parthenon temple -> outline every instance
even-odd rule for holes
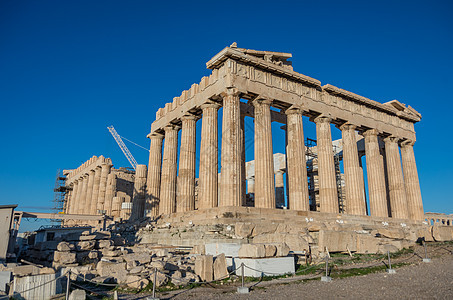
[[[230,207],[252,206],[262,209],[284,208],[289,211],[317,211],[324,213],[412,220],[416,222],[424,220],[423,206],[413,146],[416,140],[414,124],[420,121],[421,115],[415,109],[396,100],[380,103],[329,84],[322,85],[320,81],[294,71],[290,60],[293,54],[238,48],[235,43],[216,54],[206,65],[213,72],[158,110],[149,134],[150,146],[148,166],[139,165],[135,173],[112,169],[112,161],[103,157],[94,157],[77,169],[68,172],[67,185],[73,187],[66,206],[66,212],[82,214],[106,214],[124,218],[139,219],[146,216],[152,218],[191,211]],[[246,164],[244,117],[254,117],[254,161]],[[274,155],[271,122],[281,123],[286,142],[286,153]],[[316,126],[316,143],[312,148],[305,144],[303,116],[308,117]],[[341,130],[342,140],[332,142],[331,123]],[[196,122],[201,122],[201,140],[197,146]],[[339,176],[336,157],[341,156],[343,171]],[[362,165],[361,156],[365,156],[366,166]],[[180,146],[178,150],[178,135],[180,135]],[[221,108],[221,125],[218,120]],[[307,155],[312,150],[313,158]]]

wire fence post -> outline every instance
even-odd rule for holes
[[[70,289],[70,272],[71,274],[70,269],[67,273],[67,280],[66,291],[65,300],[68,300],[69,299]]]
[[[249,292],[249,288],[244,286],[244,263],[241,263],[241,283],[242,281],[241,286],[237,288],[237,293],[242,294],[248,294]]]
[[[423,257],[423,262],[428,263],[432,261],[430,260],[432,259],[428,258],[427,253],[427,248],[426,243],[423,237],[422,243],[423,242],[425,257],[424,259]]]
[[[325,265],[326,267],[325,272],[325,276],[323,276],[321,277],[321,281],[326,282],[331,282],[332,280],[332,279],[329,275],[329,271],[328,273],[329,268],[328,265],[329,261],[329,257],[327,254],[325,257],[326,260]]]
[[[390,274],[395,274],[396,272],[393,268],[392,270],[391,262],[390,253],[389,250],[387,254],[388,258],[388,269],[385,271]]]

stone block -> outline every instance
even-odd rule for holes
[[[358,234],[357,237],[357,245],[356,249],[357,253],[365,254],[368,253],[378,253],[379,249],[379,239],[376,238],[370,235],[362,234]]]
[[[150,282],[146,279],[136,275],[128,275],[124,283],[129,287],[134,289],[138,289],[140,290],[146,287],[149,283]]]
[[[109,240],[98,240],[96,244],[96,248],[101,249],[107,248],[113,245],[113,241]]]
[[[353,252],[357,251],[357,234],[354,232],[338,231],[320,230],[318,240],[318,245],[321,252],[325,251],[326,247],[331,252],[343,252],[349,250]]]
[[[79,251],[89,251],[94,249],[96,242],[93,240],[89,241],[82,241],[75,244],[76,250]]]
[[[223,253],[227,257],[237,257],[238,255],[239,249],[241,248],[242,244],[236,243],[209,243],[205,245],[205,254],[210,255],[216,256]]]
[[[277,248],[275,245],[270,244],[266,244],[265,247],[265,257],[272,257],[276,256]]]
[[[195,245],[192,249],[190,253],[193,254],[197,254],[204,255],[206,254],[205,245],[203,244],[199,245]]]
[[[164,270],[165,266],[166,263],[162,261],[152,261],[148,266],[148,268],[152,269],[153,271],[155,268],[160,271]]]
[[[418,229],[417,232],[417,237],[420,238],[424,239],[427,242],[433,242],[434,240],[432,233],[432,229],[429,227],[423,227],[425,228]]]
[[[166,277],[165,274],[161,273],[162,272],[157,272],[156,275],[152,274],[149,277],[149,278],[153,284],[155,284],[156,287],[159,287],[165,285],[168,281],[167,275]]]
[[[196,259],[195,264],[195,273],[200,276],[201,280],[204,281],[212,281],[213,279],[213,256],[211,255],[206,255],[202,256],[198,256]]]
[[[215,258],[213,265],[214,280],[217,280],[227,278],[228,276],[227,264],[225,254],[222,253],[216,257]]]
[[[126,254],[122,256],[123,258],[126,262],[131,261],[136,261],[140,264],[145,264],[150,262],[151,260],[151,256],[150,254],[145,252],[140,252],[142,253],[132,253]]]
[[[449,241],[453,240],[453,227],[443,226],[438,226],[436,225],[432,227],[432,235],[435,241],[443,242],[444,241]]]
[[[61,252],[66,252],[70,251],[75,250],[75,245],[67,242],[62,241],[64,242],[60,242],[57,246],[57,250]]]
[[[12,269],[13,274],[16,276],[22,276],[35,275],[39,274],[39,269],[37,266],[29,265],[23,265],[21,266],[17,266]]]
[[[101,261],[97,263],[96,268],[96,269],[100,276],[111,276],[115,277],[114,274],[126,272],[126,263],[124,262],[118,263]]]
[[[297,234],[285,234],[283,240],[281,241],[275,241],[278,242],[284,242],[289,246],[290,250],[295,251],[309,250],[309,244],[307,240],[301,235]]]
[[[404,231],[400,229],[393,229],[379,228],[378,231],[378,235],[381,235],[379,236],[393,239],[404,239],[405,237]]]
[[[6,292],[7,283],[8,285],[11,281],[12,277],[12,272],[10,271],[0,271],[0,291]]]
[[[277,229],[278,225],[279,224],[269,223],[259,223],[261,224],[257,224],[253,229],[251,236],[254,237],[262,234],[266,234],[275,233]]]
[[[258,259],[242,258],[234,258],[234,264],[233,266],[235,269],[241,266],[242,262],[245,265],[244,270],[244,276],[252,277],[271,276],[275,276],[287,274],[295,274],[295,261],[293,257],[275,257],[273,258],[262,258]],[[235,273],[239,276],[242,275],[240,267]]]
[[[242,238],[248,238],[252,236],[252,233],[255,227],[255,224],[249,223],[245,223],[239,222],[235,224],[235,235]]]
[[[63,252],[55,251],[54,254],[54,262],[56,262],[62,264],[71,264],[76,262],[76,253],[70,252]]]
[[[265,248],[264,244],[243,244],[239,250],[238,253],[238,257],[249,258],[261,258],[265,257]]]
[[[86,298],[86,292],[83,290],[78,289],[73,291],[72,291],[68,299],[71,300],[85,300]]]

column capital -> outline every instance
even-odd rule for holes
[[[399,143],[397,142],[401,139],[395,136],[389,136],[384,138],[383,137],[383,141],[386,143]]]
[[[318,116],[314,118],[313,117],[313,122],[318,123],[330,123],[332,119],[330,116],[331,115],[326,115],[322,114]]]
[[[182,122],[183,121],[190,120],[196,121],[200,118],[190,113],[187,113],[185,114],[180,118]]]
[[[168,125],[167,125],[163,128],[165,132],[170,131],[177,131],[182,128],[181,127],[181,126],[170,124]]]
[[[239,96],[241,94],[239,90],[236,88],[228,88],[219,94],[223,98],[230,96]]]
[[[376,138],[379,134],[379,131],[376,129],[370,129],[366,130],[361,132],[361,133],[364,137],[371,136],[376,136]]]
[[[249,102],[254,106],[256,106],[258,104],[266,105],[268,106],[272,105],[273,101],[272,99],[261,97],[257,97],[257,98]]]
[[[164,137],[164,135],[160,133],[154,132],[150,133],[147,136],[147,138],[152,139],[163,139]]]
[[[347,130],[354,130],[358,127],[357,126],[348,122],[345,123],[341,125],[336,127],[338,128],[342,131]]]
[[[218,103],[213,101],[208,101],[204,103],[199,107],[202,109],[203,112],[204,110],[210,108],[214,108],[218,109],[222,106]]]
[[[299,114],[302,115],[305,110],[301,105],[292,105],[287,109],[283,112],[287,115],[295,114]]]
[[[413,147],[415,142],[416,141],[410,140],[405,140],[400,143],[401,147]]]

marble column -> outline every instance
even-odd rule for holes
[[[159,201],[160,193],[161,177],[162,155],[162,144],[164,135],[157,133],[153,133],[147,136],[150,138],[150,149],[148,169],[147,184],[147,192],[145,210],[148,217],[157,217],[159,214]]]
[[[287,170],[287,181],[288,203],[289,209],[305,211],[309,211],[309,198],[307,172],[304,138],[302,118],[302,111],[298,108],[290,108],[285,112],[287,116],[286,137],[286,148]]]
[[[404,176],[405,185],[407,198],[407,204],[409,216],[412,220],[424,220],[424,213],[421,193],[414,152],[413,148],[414,142],[408,140],[401,143],[401,154]]]
[[[83,177],[81,194],[80,194],[78,210],[78,214],[86,214],[86,206],[87,206],[89,202],[87,202],[87,190],[89,178],[88,174],[85,174],[81,177]]]
[[[226,92],[222,93],[223,99],[223,112],[221,158],[221,192],[219,206],[242,206],[242,187],[241,164],[241,156],[242,158],[241,148],[240,117],[241,119],[240,108],[240,101],[239,92],[235,89],[228,89]]]
[[[79,184],[78,180],[74,180],[72,188],[72,192],[69,203],[69,207],[68,214],[72,214],[77,213],[76,210],[76,206],[77,202],[76,201]]]
[[[114,196],[115,198],[116,192],[116,185],[117,181],[116,174],[112,173],[110,173],[107,178],[106,191],[105,197],[104,210],[106,211],[106,215],[111,216],[112,216],[112,204]]]
[[[179,164],[179,170],[177,180],[177,186],[176,209],[177,212],[183,212],[190,211],[195,209],[195,179],[196,157],[196,124],[197,118],[193,115],[186,115],[181,118],[182,122],[180,155]]]
[[[275,191],[276,207],[281,208],[285,206],[284,184],[284,171],[278,169],[275,173]]]
[[[320,209],[321,212],[335,213],[339,213],[339,209],[337,189],[333,151],[330,123],[331,119],[328,117],[322,115],[315,118],[314,121],[316,123],[317,143],[318,165],[319,187]]]
[[[92,200],[93,187],[94,183],[95,172],[94,170],[90,170],[89,172],[87,188],[86,197],[86,199],[84,211],[85,214],[91,214]]]
[[[95,171],[94,172],[94,178],[92,192],[90,208],[90,214],[92,215],[96,215],[98,214],[97,210],[98,202],[98,198],[100,185],[101,173],[101,167],[96,167]]]
[[[69,214],[70,212],[70,208],[72,200],[73,190],[73,185],[69,191],[65,194],[64,202],[63,213],[65,214]]]
[[[212,208],[218,206],[218,110],[220,105],[211,101],[201,106],[202,112],[202,127],[200,147],[199,179],[199,186],[198,209]]]
[[[385,145],[385,150],[387,166],[387,172],[389,185],[390,203],[392,216],[393,218],[406,219],[409,217],[407,207],[407,200],[404,180],[400,157],[398,142],[398,138],[391,136],[384,139]]]
[[[137,165],[135,173],[134,188],[132,203],[131,220],[136,220],[140,219],[144,217],[145,204],[146,192],[147,170],[147,165]]]
[[[272,101],[265,99],[257,99],[252,102],[255,109],[255,182],[256,186],[255,195],[255,207],[264,208],[276,208],[275,194],[274,173],[271,120],[270,107]]]
[[[389,215],[387,201],[384,166],[382,158],[380,154],[380,148],[378,138],[378,131],[375,129],[371,129],[361,133],[365,138],[365,147],[366,165],[368,184],[368,190],[370,206],[370,215],[378,217],[388,217]]]
[[[178,136],[179,126],[169,125],[164,128],[165,132],[165,138],[162,168],[162,172],[159,210],[161,214],[170,214],[176,212],[176,192],[177,170],[178,144]]]
[[[97,212],[101,213],[102,212],[104,211],[105,197],[106,199],[107,182],[108,176],[111,170],[112,165],[106,164],[105,163],[101,165],[101,173],[99,187],[99,191],[97,199]]]
[[[363,173],[359,163],[359,157],[357,148],[357,144],[356,131],[355,133],[356,126],[348,123],[346,123],[339,127],[342,132],[343,154],[343,162],[345,182],[346,204],[346,213],[353,215],[366,215],[366,209],[364,195],[363,193],[364,187]]]
[[[81,204],[82,196],[81,198],[82,193],[83,183],[83,177],[79,177],[77,180],[78,184],[75,201],[73,210],[72,211],[73,214],[80,214]]]

